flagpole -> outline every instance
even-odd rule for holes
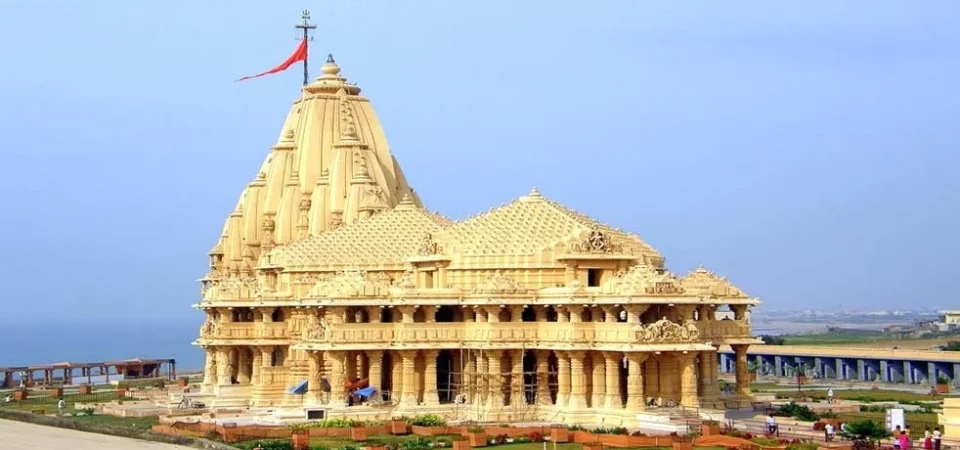
[[[309,22],[311,16],[309,10],[304,9],[302,13],[302,23],[295,25],[295,28],[302,29],[303,33],[303,38],[305,49],[308,49],[308,43],[310,39],[308,34],[309,30],[317,29],[316,25]],[[303,85],[305,86],[309,83],[308,58],[309,53],[307,50],[307,54],[303,60]]]

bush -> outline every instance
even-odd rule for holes
[[[781,336],[763,335],[762,334],[761,338],[764,344],[769,345],[785,345],[785,338]]]
[[[840,429],[840,435],[854,441],[854,449],[861,450],[866,450],[874,448],[875,443],[892,435],[882,425],[871,420],[859,420],[848,423],[845,429]]]
[[[528,438],[530,442],[533,442],[538,443],[543,441],[544,439],[542,433],[538,432],[532,432],[526,436]]]
[[[620,427],[599,427],[592,430],[593,433],[598,434],[626,435],[629,434],[626,428]]]
[[[446,421],[441,416],[428,414],[415,417],[409,421],[409,425],[415,426],[430,427],[439,427],[446,426]]]
[[[310,423],[308,427],[319,428],[348,428],[358,426],[362,426],[364,422],[343,418],[330,418]]]
[[[942,375],[937,377],[936,382],[938,384],[942,384],[940,385],[946,384],[950,384],[950,379]]]
[[[945,345],[944,350],[947,351],[960,351],[960,341],[950,341]]]
[[[781,406],[777,412],[777,415],[796,418],[798,420],[815,422],[820,418],[817,414],[804,405],[800,405],[794,402],[789,403]]]
[[[817,443],[810,441],[805,442],[793,443],[786,446],[786,450],[816,450],[820,447]]]

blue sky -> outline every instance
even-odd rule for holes
[[[311,9],[318,26],[310,60],[317,69],[329,51],[372,100],[403,169],[428,206],[457,219],[509,201],[537,185],[546,196],[641,236],[666,255],[669,268],[683,274],[700,263],[729,278],[770,308],[957,306],[954,282],[960,245],[958,82],[960,75],[960,2],[840,1],[766,2],[667,1],[299,2],[225,1],[86,2],[8,1],[0,2],[0,147],[6,171],[0,179],[6,256],[0,260],[6,321],[84,318],[197,318],[188,308],[200,295],[196,281],[206,270],[206,256],[244,185],[254,177],[300,87],[299,69],[240,84],[232,80],[276,65],[295,49],[293,26],[303,6]]]

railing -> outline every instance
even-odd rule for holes
[[[320,333],[304,332],[303,337],[306,341],[324,342],[334,344],[360,344],[389,342],[410,344],[458,342],[469,343],[562,343],[594,345],[636,343],[641,344],[660,344],[693,343],[709,339],[750,337],[748,324],[735,321],[693,322],[695,330],[686,325],[659,322],[642,326],[628,323],[578,322],[457,322],[435,323],[343,323],[331,325]]]
[[[287,322],[258,322],[255,327],[257,338],[264,339],[285,339],[290,338],[291,335]]]

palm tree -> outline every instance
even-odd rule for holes
[[[840,432],[841,436],[853,440],[855,450],[864,449],[872,449],[883,439],[890,437],[891,433],[889,432],[880,424],[871,420],[858,420],[847,424]]]

